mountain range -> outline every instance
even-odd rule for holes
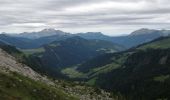
[[[53,29],[47,29],[37,32],[26,32],[19,34],[0,34],[0,85],[0,98],[7,100],[15,99],[30,100],[51,100],[55,99],[60,100],[166,100],[170,99],[170,67],[170,30],[156,30],[143,28],[135,31],[126,36],[120,36],[114,37],[105,35],[99,32],[90,32],[73,34]]]
[[[124,48],[128,49],[130,48],[138,45],[144,43],[151,41],[159,37],[164,36],[168,36],[170,33],[170,31],[168,30],[156,30],[148,29],[142,28],[144,29],[140,29],[133,32],[129,35],[125,36],[115,36],[117,37],[109,36],[105,35],[100,32],[93,32],[81,33],[73,34],[65,32],[59,30],[51,29],[45,29],[41,31],[37,32],[26,32],[18,34],[10,34],[4,33],[0,35],[0,40],[15,46],[20,48],[23,49],[28,49],[37,48],[41,46],[42,45],[50,43],[54,41],[58,41],[66,39],[71,37],[78,36],[79,36],[85,39],[90,39],[103,40],[111,42],[119,45],[124,46]],[[23,43],[24,45],[20,44]]]

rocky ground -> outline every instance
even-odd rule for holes
[[[67,93],[80,98],[80,100],[115,100],[117,99],[113,99],[112,95],[109,93],[105,91],[98,88],[96,88],[84,85],[83,83],[83,85],[79,83],[65,83],[65,81],[55,81],[56,85],[57,88],[61,88],[62,89]]]

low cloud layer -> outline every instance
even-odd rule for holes
[[[54,28],[73,33],[80,32],[96,31],[100,31],[106,34],[113,35],[126,34],[130,32],[139,28],[143,28],[164,29],[170,29],[170,0],[0,0],[0,31],[3,31],[13,33],[27,31],[37,31],[46,28]]]

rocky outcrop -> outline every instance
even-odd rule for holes
[[[33,70],[29,67],[24,64],[18,62],[14,57],[10,55],[6,52],[4,50],[0,49],[0,71],[7,73],[10,72],[16,72],[20,74],[30,78],[37,81],[41,81],[49,84],[53,84],[52,82],[45,77],[42,76]]]

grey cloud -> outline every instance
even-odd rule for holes
[[[170,18],[170,6],[168,5],[170,2],[169,0],[0,0],[0,31],[5,31],[9,32],[13,31],[17,32],[38,30],[49,27],[58,28],[64,29],[72,31],[72,28],[79,31],[85,31],[86,28],[89,32],[93,27],[92,31],[96,30],[96,31],[100,30],[100,31],[108,33],[107,28],[109,32],[114,34],[114,27],[117,27],[117,29],[126,30],[129,26],[129,30],[137,28],[137,26],[142,27],[140,26],[145,26],[152,29],[155,26],[156,29],[160,25],[161,28],[170,25],[169,22],[165,22]],[[107,5],[101,5],[102,3],[104,4],[107,2],[114,2],[119,3],[120,7],[114,4],[107,8]],[[122,7],[130,4],[130,8]],[[89,4],[90,5],[95,8],[90,8]],[[99,6],[98,5],[104,6],[104,8]],[[75,9],[67,10],[71,8]],[[86,9],[89,10],[90,11],[86,11]]]

